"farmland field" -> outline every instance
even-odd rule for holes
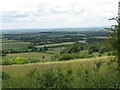
[[[8,60],[18,57],[23,57],[35,60],[37,59],[44,62],[49,61],[50,61],[52,54],[42,53],[36,53],[33,52],[29,53],[16,53],[8,54],[5,56],[3,56],[3,62],[4,60]],[[44,59],[42,58],[44,55],[45,58]]]
[[[53,44],[43,45],[35,46],[38,47],[42,47],[46,46],[47,47],[54,46],[65,45],[69,45],[74,43],[76,42],[66,42],[68,43],[63,43]]]
[[[5,50],[11,49],[16,50],[23,50],[27,49],[27,48],[30,43],[28,42],[12,42],[8,43],[3,43],[2,45],[2,49]]]

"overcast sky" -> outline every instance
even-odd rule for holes
[[[0,0],[0,17],[2,26],[2,28],[0,24],[0,30],[1,28],[6,29],[14,29],[29,28],[27,29],[34,28],[54,28],[73,27],[91,27],[104,26],[108,26],[115,23],[116,22],[110,21],[108,21],[109,18],[116,17],[118,12],[118,0]]]

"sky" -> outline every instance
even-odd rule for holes
[[[27,29],[46,28],[56,28],[75,27],[92,27],[109,26],[116,23],[115,21],[109,21],[108,19],[112,18],[117,16],[118,10],[118,0],[0,0],[0,29]]]

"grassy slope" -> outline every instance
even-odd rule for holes
[[[46,70],[50,68],[57,69],[65,70],[69,68],[73,69],[71,70],[76,70],[78,67],[83,66],[81,67],[85,69],[89,69],[89,70],[94,68],[95,66],[95,62],[97,62],[101,61],[105,63],[106,63],[110,61],[110,58],[114,58],[111,56],[112,57],[108,56],[102,56],[104,57],[99,57],[87,59],[76,59],[68,61],[51,62],[41,63],[32,64],[16,65],[12,65],[2,66],[3,70],[4,71],[8,72],[13,75],[15,75],[24,74],[30,70],[35,68],[39,70],[40,72],[44,72],[44,70]],[[106,72],[105,71],[107,67],[106,64],[103,64],[102,67],[103,67],[102,70],[103,68],[102,72]]]

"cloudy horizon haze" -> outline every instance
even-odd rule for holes
[[[63,28],[68,27],[66,28],[73,27],[94,27],[109,26],[116,23],[115,21],[109,21],[108,19],[112,18],[117,16],[118,10],[118,0],[1,0],[0,7],[0,18],[1,22],[0,29],[22,29],[44,28]]]

